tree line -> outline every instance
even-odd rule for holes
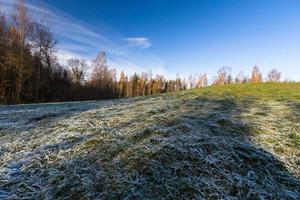
[[[117,78],[117,71],[108,67],[106,56],[104,52],[100,52],[92,62],[90,67],[87,61],[74,58],[68,60],[66,66],[61,65],[58,61],[56,54],[57,41],[48,24],[43,20],[38,22],[30,17],[27,9],[24,0],[17,0],[10,17],[0,12],[0,104],[32,103],[61,101],[92,100],[140,96],[157,94],[182,90],[189,88],[198,88],[208,86],[209,82],[206,74],[195,75],[191,75],[186,79],[181,79],[178,75],[175,79],[169,80],[162,75],[154,75],[150,72],[128,76],[123,71]],[[254,67],[251,78],[247,78],[241,73],[234,80],[230,74],[231,70],[227,67],[222,67],[212,82],[213,85],[221,85],[234,83],[255,82],[262,82],[262,76],[259,71],[258,67]],[[274,69],[268,75],[270,81],[276,82],[280,80],[280,73]],[[89,77],[87,71],[88,69],[92,69]]]
[[[242,70],[234,79],[231,73],[231,68],[229,67],[223,67],[218,71],[217,76],[213,78],[212,86],[213,85],[219,85],[234,84],[249,83],[253,83],[272,82],[280,82],[281,80],[281,72],[274,68],[267,74],[267,78],[264,80],[262,74],[257,66],[254,66],[250,77],[246,77]]]
[[[122,72],[118,80],[116,70],[108,68],[105,52],[100,52],[92,62],[90,67],[86,61],[75,58],[69,59],[66,66],[61,65],[58,61],[56,54],[56,49],[57,41],[50,29],[48,24],[42,20],[39,22],[30,17],[26,6],[23,0],[18,0],[15,4],[11,15],[8,16],[0,12],[0,104],[7,104],[62,101],[81,100],[104,99],[155,94],[183,89],[179,84],[180,80],[166,80],[163,76],[159,75],[153,77],[151,73],[135,74],[129,77]],[[92,68],[91,76],[87,78],[87,68]]]

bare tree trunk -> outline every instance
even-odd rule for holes
[[[19,33],[19,48],[18,77],[16,81],[16,94],[15,96],[17,103],[21,103],[21,95],[23,87],[24,77],[24,54],[25,42],[26,32],[26,28],[28,24],[28,17],[26,7],[23,0],[19,0],[15,6],[16,10],[15,9],[14,17],[16,21],[16,25],[18,29]]]
[[[24,38],[23,40],[24,34],[23,29],[23,25],[20,25],[20,29],[19,32],[20,36],[19,43],[19,73],[16,86],[16,99],[17,103],[20,103],[21,101],[21,95],[23,83],[23,78],[24,60],[24,53],[23,49],[24,43]],[[21,23],[21,15],[19,15],[19,20]]]
[[[39,64],[38,66],[37,79],[36,83],[35,94],[35,101],[37,104],[39,100],[39,96],[40,84],[40,80],[41,68]]]

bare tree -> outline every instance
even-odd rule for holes
[[[274,69],[271,70],[268,74],[268,81],[273,82],[280,82],[281,76],[281,74],[278,70],[274,68]]]
[[[99,52],[96,58],[92,62],[93,72],[92,70],[91,78],[92,84],[102,89],[104,89],[105,86],[108,73],[108,67],[107,63],[106,56],[105,52]]]
[[[139,81],[140,94],[141,96],[145,96],[146,94],[146,88],[148,80],[147,79],[147,75],[146,73],[142,73],[140,78]]]
[[[165,77],[162,75],[157,75],[156,77],[157,87],[157,91],[158,93],[162,93],[164,89],[164,87]],[[181,86],[181,82],[180,78],[177,78],[175,82],[175,86],[177,84],[178,89],[179,91]]]
[[[223,68],[219,69],[217,76],[217,78],[213,81],[213,85],[223,85],[228,84],[228,80],[230,79],[231,75],[230,76],[231,70],[231,68],[229,67],[221,67]]]
[[[178,91],[182,89],[182,83],[181,79],[179,75],[176,75],[175,86],[175,90]]]
[[[117,85],[117,80],[116,76],[117,72],[116,69],[112,69],[108,71],[107,84],[107,89],[111,91],[111,97],[114,97],[118,95],[116,95]]]
[[[194,87],[194,80],[193,75],[189,75],[188,79],[188,83],[189,89],[195,88]]]
[[[85,77],[87,68],[87,64],[85,60],[80,60],[76,58],[72,58],[67,61],[68,63],[69,69],[70,67],[72,81],[76,84],[74,85],[79,85],[83,84]]]
[[[8,27],[8,22],[6,17],[0,10],[0,103],[2,102],[6,102],[8,98],[7,91],[7,86],[9,81],[7,79],[8,75],[7,75],[9,70],[7,68],[7,59],[6,59],[8,43],[8,32],[9,34]]]
[[[187,89],[187,82],[185,78],[184,78],[182,82],[182,88],[183,90]]]
[[[31,72],[30,68],[27,67],[25,63],[26,61],[25,57],[26,45],[26,41],[27,39],[30,35],[30,20],[26,6],[23,0],[18,0],[15,5],[13,15],[14,26],[16,29],[18,33],[18,46],[19,52],[18,61],[17,65],[18,77],[16,81],[16,86],[15,97],[17,102],[20,103],[21,99],[22,88],[24,83],[25,77],[29,77],[28,76]]]
[[[119,81],[119,96],[120,98],[125,97],[126,97],[126,92],[127,82],[125,74],[123,71],[121,71]]]
[[[39,65],[37,70],[36,89],[35,87],[36,93],[36,101],[38,100],[41,81],[41,71],[43,66],[45,66],[50,73],[51,77],[49,78],[54,79],[54,68],[57,64],[57,59],[55,54],[56,50],[55,46],[56,46],[57,42],[52,33],[49,26],[45,24],[36,23],[34,24],[33,43],[34,50],[41,60],[42,64],[43,65]]]
[[[237,76],[235,79],[235,83],[239,84],[247,82],[247,78],[245,76],[243,71],[241,71]]]
[[[208,79],[206,74],[200,74],[197,82],[197,86],[195,87],[199,88],[206,87],[208,84]]]
[[[153,75],[151,71],[148,71],[147,74],[147,81],[148,79],[147,84],[147,94],[150,95],[151,95],[153,82]]]

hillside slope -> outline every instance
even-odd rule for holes
[[[300,199],[300,84],[283,84],[257,84],[233,85],[184,91],[156,96],[117,100],[12,106],[0,107],[0,199],[10,198],[83,199],[101,198],[106,199],[154,199],[259,199]]]

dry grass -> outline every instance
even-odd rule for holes
[[[300,183],[300,147],[300,84],[261,84],[255,85],[248,84],[219,87],[210,87],[198,90],[192,90],[158,96],[110,101],[37,105],[0,108],[0,199],[149,199],[299,199]]]

